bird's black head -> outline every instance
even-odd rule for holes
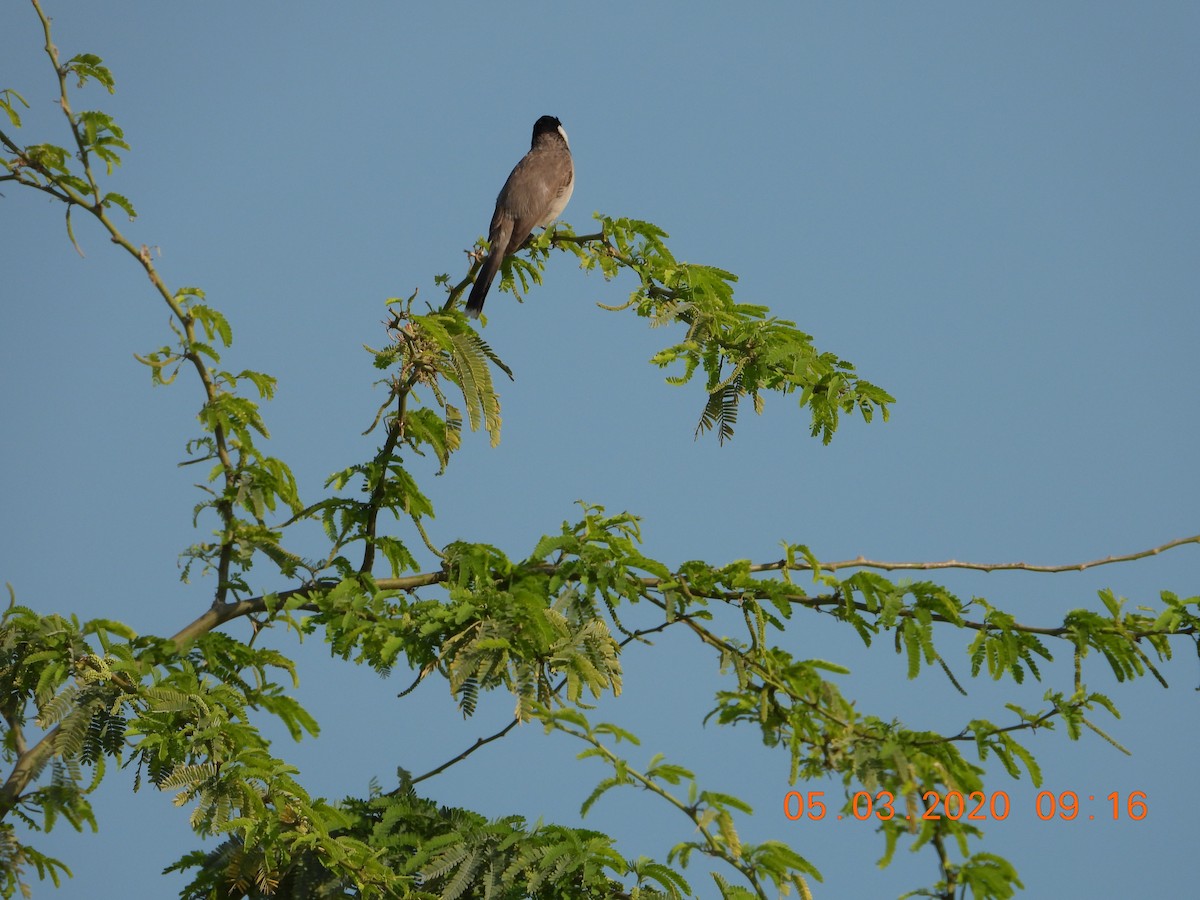
[[[556,117],[548,115],[542,115],[535,123],[533,129],[533,136],[536,137],[541,134],[556,132],[561,126],[561,121]]]
[[[543,115],[534,124],[531,145],[537,145],[539,140],[549,135],[556,135],[566,141],[566,134],[558,118],[550,115]]]

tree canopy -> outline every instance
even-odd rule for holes
[[[1121,698],[1094,688],[1098,670],[1122,682],[1156,677],[1179,646],[1196,640],[1200,600],[1162,591],[1154,603],[1132,603],[1109,590],[1057,620],[1032,621],[983,596],[962,596],[933,579],[944,570],[1051,572],[1125,563],[1200,541],[1197,535],[1109,559],[1051,565],[821,560],[806,543],[788,542],[761,560],[667,562],[652,557],[643,541],[643,516],[590,502],[516,553],[469,537],[438,547],[427,530],[436,510],[425,483],[435,474],[453,478],[455,453],[478,432],[496,446],[503,437],[499,386],[522,368],[460,312],[480,258],[460,277],[435,276],[431,291],[386,299],[382,335],[368,351],[384,393],[363,415],[377,446],[368,458],[343,460],[315,496],[302,491],[281,449],[271,444],[267,413],[277,382],[266,372],[226,365],[235,327],[198,286],[174,284],[152,249],[127,235],[136,200],[105,187],[131,149],[114,117],[74,102],[85,85],[115,92],[116,80],[99,55],[59,52],[42,6],[35,0],[66,133],[24,141],[25,93],[0,84],[4,185],[43,193],[65,209],[67,241],[89,219],[140,269],[170,320],[160,346],[134,348],[154,384],[197,410],[182,466],[200,482],[192,514],[198,538],[182,555],[182,578],[211,586],[211,604],[168,636],[144,635],[128,622],[49,613],[35,586],[13,585],[0,622],[0,709],[6,779],[0,791],[0,895],[13,896],[39,877],[57,882],[71,864],[39,851],[35,832],[96,824],[90,794],[117,768],[175,798],[203,846],[172,865],[192,878],[185,897],[338,896],[443,898],[752,897],[819,894],[821,860],[784,840],[744,840],[744,821],[767,812],[696,776],[686,761],[640,753],[638,737],[619,721],[626,652],[655,653],[659,636],[677,634],[703,648],[723,681],[705,721],[768,749],[789,789],[780,799],[786,821],[842,816],[870,823],[867,863],[909,847],[931,857],[929,884],[898,886],[938,897],[1006,898],[1023,886],[1015,862],[986,849],[983,823],[1015,815],[997,781],[1003,776],[1042,785],[1032,737],[1049,731],[1121,745],[1110,724]],[[662,228],[641,219],[597,214],[593,228],[557,225],[505,264],[502,286],[522,296],[537,291],[551,258],[572,258],[613,292],[604,310],[644,320],[663,340],[650,362],[695,410],[696,439],[729,442],[745,412],[803,415],[812,438],[828,445],[848,417],[885,422],[896,399],[769,307],[736,299],[734,273],[677,259]],[[334,656],[396,679],[400,704],[425,681],[442,684],[465,718],[491,693],[511,695],[512,721],[426,772],[376,773],[368,796],[317,797],[263,728],[272,719],[296,739],[319,739],[317,722],[292,693],[302,670],[263,630],[326,641]],[[600,777],[583,801],[583,813],[615,791],[627,805],[664,804],[681,818],[680,836],[664,859],[619,853],[613,834],[440,804],[436,781],[523,723],[578,742],[581,779]],[[845,664],[800,650],[794,636],[820,621],[905,660],[907,676],[1017,685],[1046,677],[1040,703],[1002,701],[947,729],[932,732],[856,703]],[[1114,815],[1145,817],[1146,797],[1114,790]],[[324,547],[297,551],[294,533],[319,524]],[[1065,680],[1051,662],[1073,661]]]

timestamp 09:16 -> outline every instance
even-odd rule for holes
[[[944,819],[974,821],[1002,821],[1009,817],[1012,806],[1008,793],[1004,791],[963,793],[958,791],[926,791],[921,796],[925,809],[919,814],[897,812],[893,793],[885,790],[874,793],[859,791],[852,796],[849,807],[849,817],[859,821],[874,819],[885,821],[897,818],[905,820],[935,820]],[[1036,817],[1042,821],[1075,819],[1081,815],[1080,795],[1073,791],[1054,792],[1042,791],[1037,794],[1035,804]],[[828,815],[823,791],[790,791],[785,794],[783,806],[785,818],[795,821],[806,819],[816,821],[826,819]],[[1114,791],[1102,798],[1106,803],[1103,818],[1141,820],[1148,816],[1147,795],[1140,790],[1124,794]],[[1086,795],[1085,800],[1092,803],[1096,800],[1095,795]],[[1096,814],[1085,814],[1086,819],[1096,819]],[[838,821],[845,817],[837,812],[834,816]]]

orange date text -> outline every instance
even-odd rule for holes
[[[819,821],[827,818],[886,821],[896,818],[907,820],[1004,821],[1013,809],[1009,794],[1004,791],[985,792],[927,791],[920,794],[923,810],[912,811],[905,803],[898,811],[894,794],[882,789],[876,792],[860,791],[853,794],[844,813],[830,812],[824,799],[824,791],[789,791],[784,795],[783,810],[786,818],[793,821],[808,820]],[[1099,806],[1095,795],[1086,795],[1081,803],[1080,795],[1074,791],[1041,791],[1036,797],[1034,812],[1039,820],[1076,820],[1085,808],[1095,812],[1082,813],[1082,817],[1091,820],[1096,818],[1142,820],[1149,814],[1146,792],[1136,791],[1125,794],[1114,791],[1103,797]]]

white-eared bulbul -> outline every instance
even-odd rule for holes
[[[531,149],[512,171],[498,196],[489,231],[490,251],[472,287],[465,309],[467,316],[479,317],[488,291],[505,257],[517,252],[536,226],[549,226],[563,211],[572,195],[574,184],[574,169],[566,133],[557,117],[546,115],[539,118],[533,128]]]

